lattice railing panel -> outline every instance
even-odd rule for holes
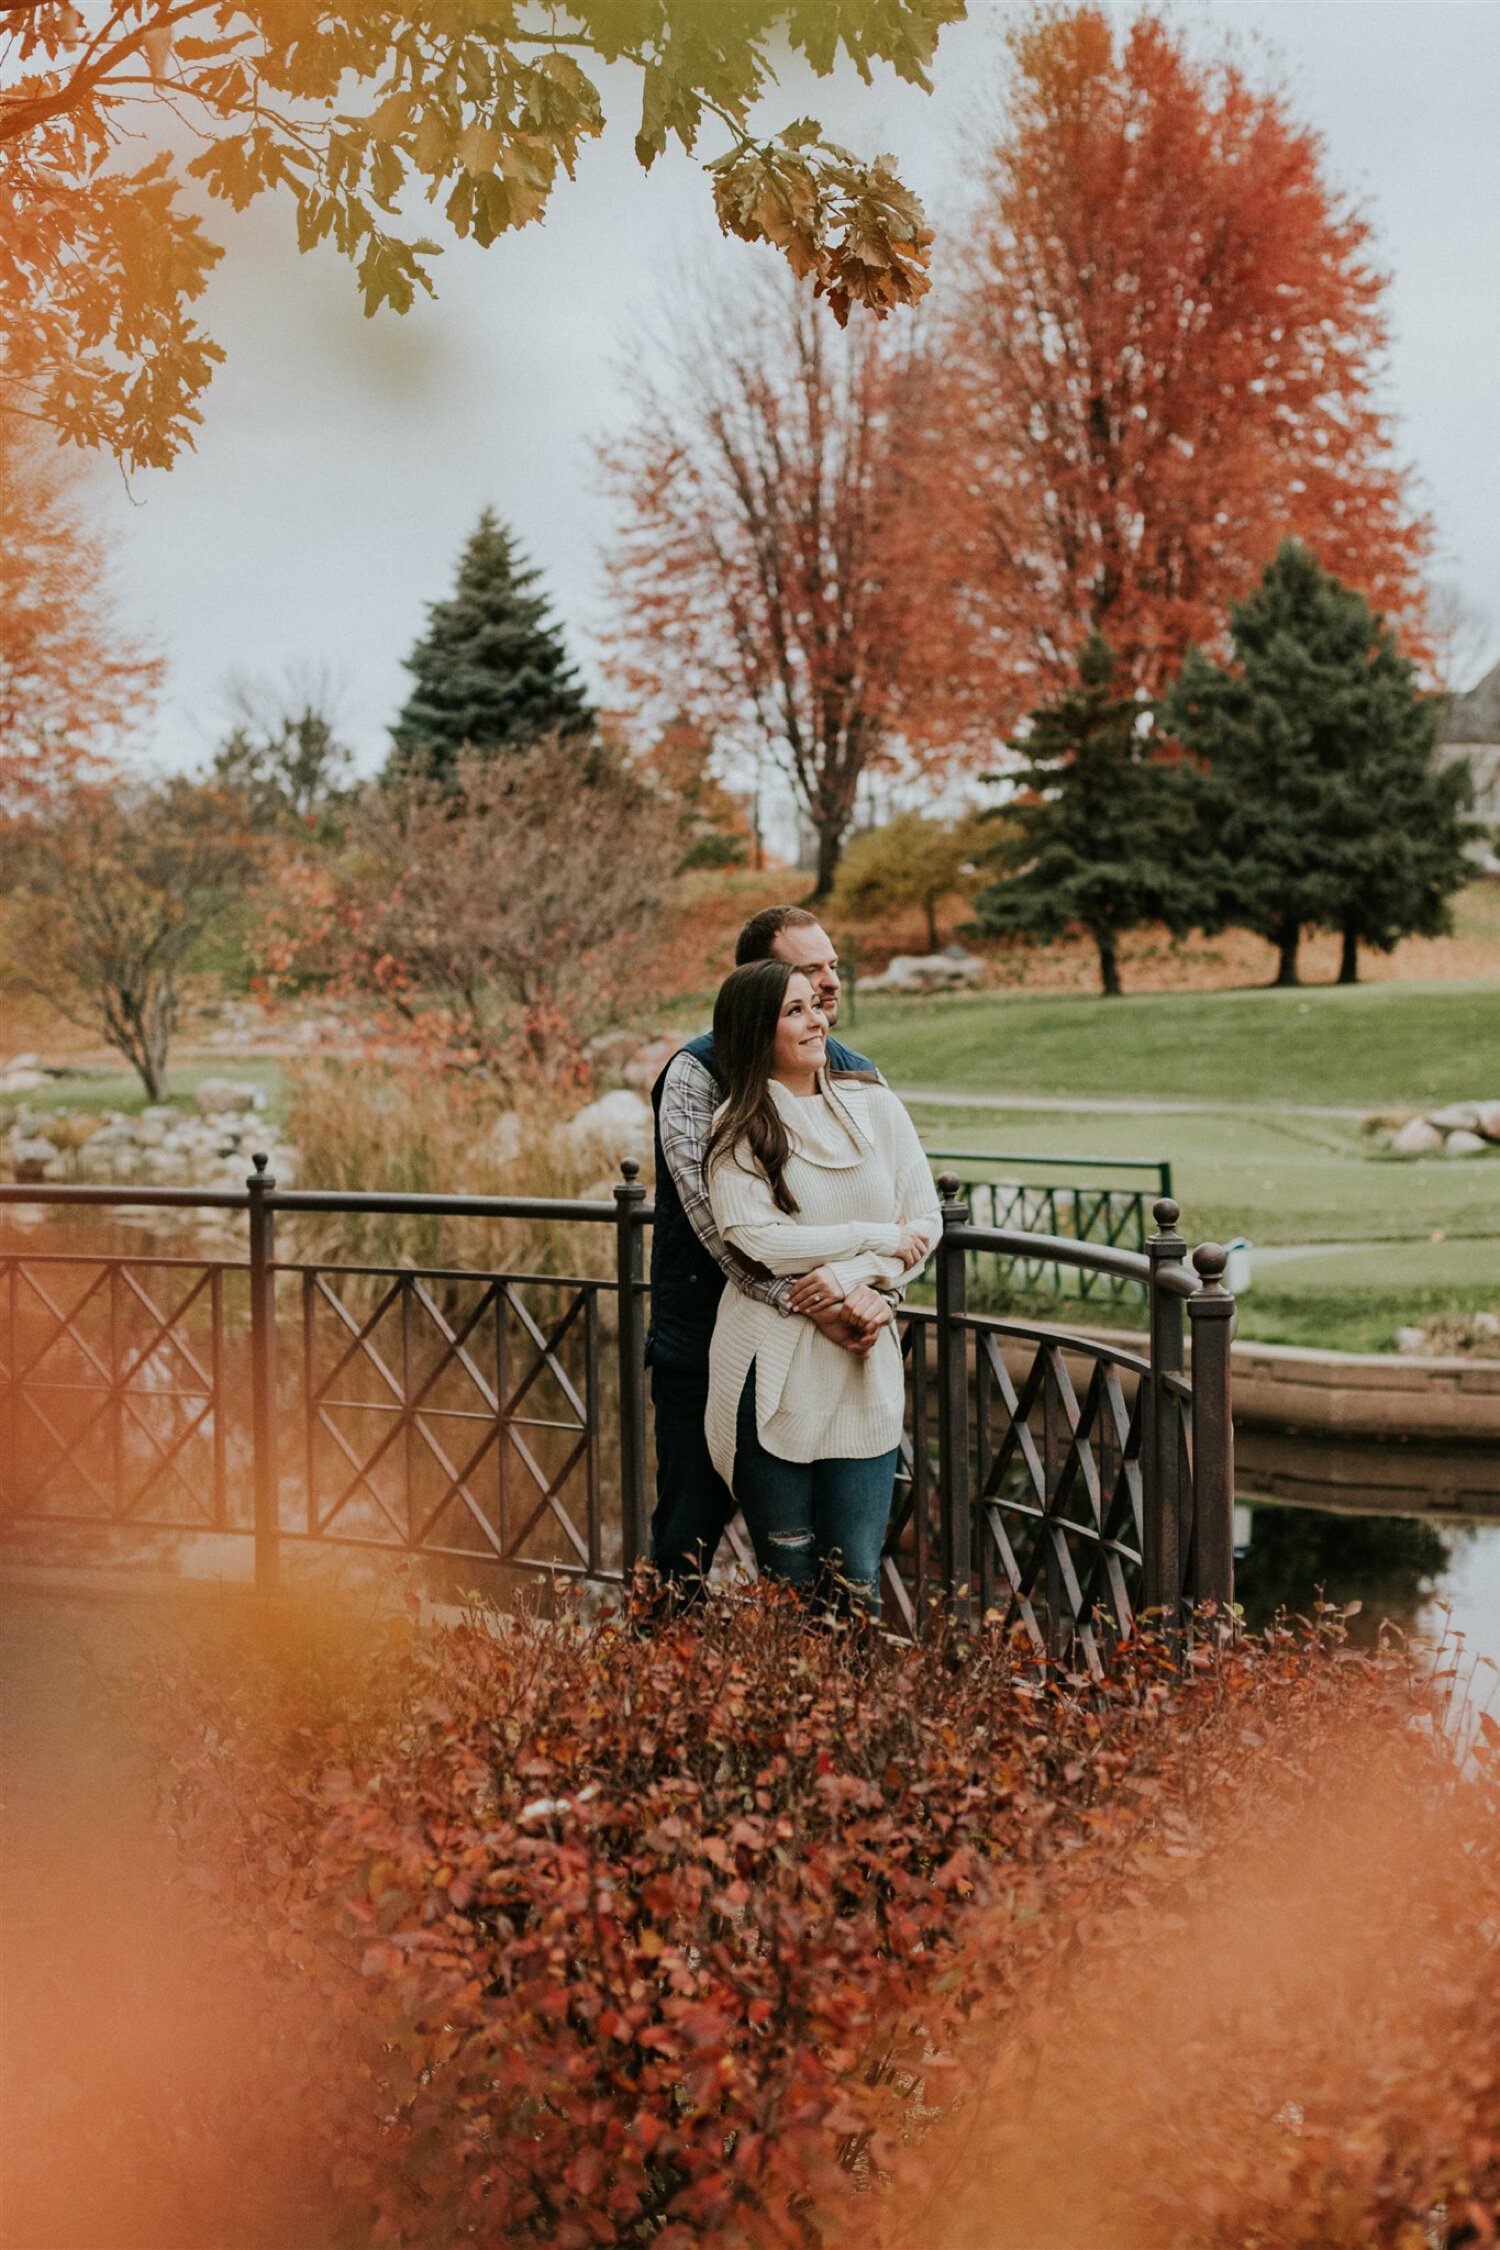
[[[1141,1463],[1142,1387],[1127,1401],[1123,1366],[1050,1338],[1012,1334],[1029,1356],[1019,1374],[1012,1373],[999,1332],[982,1330],[975,1334],[975,1455],[979,1590],[984,1609],[1021,1624],[1039,1651],[1060,1646],[1075,1635],[1091,1668],[1099,1667],[1098,1621],[1101,1614],[1127,1629],[1140,1600],[1143,1500]],[[1081,1393],[1068,1362],[1078,1365]]]
[[[975,1180],[964,1182],[961,1192],[975,1226],[1019,1230],[1140,1252],[1149,1234],[1145,1191],[1095,1187],[1035,1186],[1016,1182]],[[996,1278],[1023,1293],[1039,1292],[1051,1295],[1137,1299],[1143,1295],[1138,1283],[1088,1268],[1065,1267],[1044,1259],[1003,1257],[984,1251],[971,1254],[973,1281],[982,1289],[986,1280]]]
[[[309,1536],[365,1541],[533,1568],[607,1573],[619,1568],[619,1526],[605,1524],[600,1430],[614,1407],[604,1396],[600,1343],[600,1284],[392,1272],[358,1311],[344,1299],[337,1269],[302,1269],[306,1524]]]
[[[225,1267],[162,1259],[96,1261],[62,1255],[0,1261],[4,1335],[0,1379],[5,1394],[6,1505],[13,1514],[173,1529],[227,1528],[226,1419],[222,1405]]]

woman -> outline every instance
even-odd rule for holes
[[[707,1431],[711,1455],[743,1510],[761,1571],[805,1590],[831,1575],[873,1616],[879,1612],[879,1564],[892,1496],[903,1411],[901,1355],[888,1295],[922,1265],[938,1240],[942,1221],[930,1169],[904,1107],[882,1084],[861,1079],[830,1080],[826,1070],[826,1022],[806,975],[775,959],[736,968],[719,991],[714,1018],[716,1065],[727,1095],[710,1132],[705,1165],[711,1209],[722,1237],[748,1259],[776,1274],[807,1277],[793,1295],[802,1306],[839,1298],[880,1323],[867,1353],[849,1351],[806,1319],[791,1318],[731,1287],[722,1293],[712,1343]]]

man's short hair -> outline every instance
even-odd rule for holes
[[[772,905],[760,910],[748,919],[740,932],[735,949],[735,965],[740,966],[773,958],[774,941],[784,929],[819,927],[818,917],[806,908],[794,905]]]

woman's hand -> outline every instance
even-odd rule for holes
[[[817,1313],[841,1302],[845,1295],[830,1268],[825,1264],[793,1281],[788,1300],[793,1312],[799,1314]]]
[[[924,1232],[910,1225],[903,1225],[900,1230],[900,1248],[898,1254],[904,1267],[910,1269],[922,1263],[928,1253],[928,1243]]]
[[[868,1284],[859,1284],[850,1290],[844,1301],[843,1310],[846,1318],[872,1342],[880,1329],[891,1322],[894,1316],[890,1300]]]

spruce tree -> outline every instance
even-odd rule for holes
[[[1187,815],[1177,777],[1157,762],[1141,729],[1142,703],[1114,688],[1115,659],[1108,645],[1096,632],[1078,652],[1079,687],[1030,713],[1029,733],[1011,745],[1026,758],[1019,797],[992,816],[999,840],[980,856],[1000,877],[975,898],[976,929],[985,935],[1022,934],[1046,943],[1077,925],[1086,930],[1097,950],[1102,993],[1119,994],[1118,938],[1152,920],[1184,928],[1184,896],[1179,880],[1180,843]]]
[[[1196,872],[1205,928],[1248,927],[1277,947],[1277,984],[1296,985],[1300,936],[1312,926],[1342,933],[1341,981],[1355,981],[1360,943],[1390,951],[1405,935],[1438,933],[1449,926],[1448,900],[1467,878],[1469,775],[1463,766],[1436,767],[1437,703],[1421,694],[1392,633],[1360,595],[1323,570],[1304,545],[1288,540],[1265,570],[1256,593],[1230,609],[1233,658],[1223,666],[1192,650],[1160,707],[1164,729],[1198,760],[1199,843]]]
[[[465,745],[489,756],[554,735],[575,737],[590,732],[594,718],[543,595],[535,591],[540,573],[523,562],[507,529],[485,508],[461,558],[453,597],[430,605],[428,629],[404,663],[416,683],[392,732],[393,748],[388,771],[396,775],[415,771],[445,779]]]

